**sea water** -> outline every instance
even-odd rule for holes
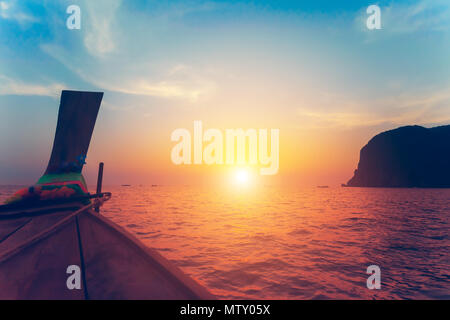
[[[178,187],[158,186],[132,186],[128,187],[104,187],[104,191],[111,191],[114,197],[102,207],[101,213],[125,228],[149,246],[155,249],[220,298],[265,299],[370,299],[377,298],[450,299],[450,189],[306,188],[286,188],[264,187],[254,191],[232,192],[210,188],[182,186]],[[367,271],[369,265],[379,265],[381,273],[381,289],[369,290],[366,285]],[[0,201],[13,192],[17,187],[4,185],[0,190]]]

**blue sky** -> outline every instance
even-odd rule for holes
[[[175,128],[201,119],[215,125],[266,127],[281,127],[288,133],[289,141],[309,139],[315,143],[340,136],[339,144],[352,135],[352,147],[341,161],[348,163],[349,173],[342,173],[343,164],[327,166],[327,173],[334,181],[343,180],[356,165],[358,150],[374,133],[406,124],[437,125],[450,123],[450,3],[446,1],[182,1],[34,1],[0,0],[0,146],[8,152],[0,157],[0,183],[25,183],[33,176],[38,177],[48,161],[57,113],[58,98],[62,88],[106,91],[102,108],[89,158],[94,162],[103,157],[115,158],[116,151],[105,147],[112,138],[125,145],[131,138],[146,145],[158,145]],[[364,12],[369,4],[380,5],[382,29],[369,31],[364,25],[368,15]],[[81,30],[68,30],[65,25],[68,15],[64,12],[71,3],[81,7]],[[296,171],[306,181],[315,181],[319,171],[306,165]],[[164,166],[153,166],[144,179],[157,179]],[[166,150],[161,146],[151,159],[147,152],[143,158],[150,161]],[[141,157],[137,146],[129,149],[130,156]],[[120,171],[125,163],[110,161]]]

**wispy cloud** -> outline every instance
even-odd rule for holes
[[[446,31],[450,30],[450,2],[446,0],[445,1],[439,0],[423,0],[414,4],[408,5],[392,4],[384,10],[384,20],[387,28],[388,28],[395,33],[411,33],[419,30],[442,31]]]
[[[2,75],[0,75],[0,95],[29,95],[48,96],[55,97],[59,96],[61,91],[66,87],[62,84],[54,83],[47,85],[26,83],[21,81],[15,80]]]
[[[423,125],[432,124],[446,124],[450,123],[450,89],[438,90],[413,94],[400,94],[395,96],[385,97],[371,101],[352,100],[347,98],[342,106],[339,103],[339,98],[334,99],[339,109],[333,108],[333,111],[320,111],[323,107],[316,108],[312,107],[307,108],[303,107],[297,108],[297,115],[303,126],[311,128],[350,128],[375,126],[388,123],[395,125],[400,125],[419,124]],[[341,106],[342,111],[338,111]]]
[[[114,38],[114,28],[116,13],[121,4],[121,0],[97,0],[95,1],[86,1],[83,7],[86,11],[88,21],[87,25],[90,27],[85,27],[88,31],[85,32],[84,43],[88,52],[93,55],[101,57],[109,53],[113,52],[116,47],[116,44]]]
[[[8,20],[12,20],[16,21],[21,24],[23,24],[37,22],[38,20],[37,18],[30,15],[20,10],[16,4],[16,1],[0,1],[0,18]]]
[[[383,32],[391,34],[407,34],[419,31],[450,31],[450,2],[447,0],[421,0],[410,3],[397,3],[393,2],[387,6],[380,5],[381,11],[381,21]],[[368,16],[364,8],[356,18],[356,23],[360,29],[371,34],[377,34],[370,31],[365,27]]]
[[[153,83],[143,80],[134,80],[127,83],[123,83],[118,86],[112,85],[108,83],[98,83],[99,86],[107,89],[113,91],[129,94],[170,98],[180,98],[187,99],[193,102],[196,101],[203,96],[211,92],[213,86],[201,85],[203,86],[193,86],[189,88],[186,83],[182,84],[178,84],[165,81]]]
[[[138,70],[114,70],[114,65],[126,63],[121,58],[110,60],[103,63],[99,62],[101,68],[91,68],[75,61],[69,52],[57,46],[49,45],[43,45],[42,49],[54,58],[59,61],[85,81],[100,89],[133,95],[151,96],[163,98],[179,99],[183,99],[189,102],[194,102],[214,92],[216,87],[214,82],[206,77],[201,75],[201,71],[189,66],[177,64],[173,67],[168,67],[168,71],[159,71],[157,75],[152,69],[151,65],[145,64]]]

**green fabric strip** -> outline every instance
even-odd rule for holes
[[[51,174],[46,174],[41,177],[38,181],[37,184],[43,184],[60,182],[75,181],[81,181],[81,182],[86,189],[87,189],[86,183],[84,178],[82,174],[81,173],[69,172],[71,173]]]

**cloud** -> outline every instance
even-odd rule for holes
[[[301,122],[303,127],[316,128],[349,128],[375,126],[387,123],[396,125],[419,124],[425,125],[430,124],[446,124],[450,123],[450,89],[444,89],[431,92],[411,93],[377,99],[372,101],[356,101],[349,98],[340,97],[334,98],[335,103],[342,111],[336,110],[336,106],[330,111],[321,111],[321,106],[314,108],[310,106],[309,108],[303,107],[297,108],[297,115]],[[349,105],[353,110],[348,110]],[[341,100],[346,102],[340,104]]]
[[[83,62],[85,58],[75,57],[64,48],[53,44],[46,44],[41,46],[42,50],[57,60],[85,81],[100,89],[133,95],[149,96],[172,99],[182,99],[188,102],[194,102],[215,92],[216,88],[215,82],[206,75],[206,71],[185,64],[175,63],[165,68],[159,67],[157,71],[151,63],[145,63],[140,64],[138,69],[128,68],[121,68],[118,66],[126,66],[129,60],[126,56],[102,57],[97,57],[96,63],[92,64],[87,64]]]
[[[211,10],[211,6],[193,4],[192,9],[186,5],[180,7],[171,5],[159,7],[155,11],[147,8],[131,9],[125,6],[129,3],[116,0],[106,1],[81,1],[77,3],[81,10],[81,30],[69,31],[58,23],[50,23],[48,27],[53,38],[43,40],[39,45],[41,50],[61,64],[85,82],[98,89],[133,95],[149,96],[168,99],[183,99],[187,102],[198,101],[215,90],[216,86],[203,63],[195,65],[180,59],[189,59],[189,54],[174,55],[178,41],[185,41],[187,37],[179,35],[185,30],[185,26],[168,18],[181,19],[183,15],[197,11]],[[55,10],[50,10],[49,14],[56,16]],[[66,40],[70,37],[70,43]]]
[[[386,27],[395,33],[411,33],[420,30],[441,31],[450,30],[450,2],[438,0],[430,1],[423,0],[411,5],[397,5],[393,4],[386,8],[384,16]]]
[[[198,100],[202,95],[206,95],[209,91],[206,86],[194,86],[191,88],[187,87],[186,83],[180,84],[172,83],[165,81],[154,83],[143,80],[133,80],[127,83],[123,83],[118,86],[113,85],[109,83],[98,83],[99,86],[109,90],[128,94],[153,96],[167,98],[183,98],[192,101]]]
[[[16,1],[0,1],[0,18],[7,20],[12,20],[16,21],[20,24],[22,25],[28,23],[33,23],[38,21],[38,19],[34,17],[19,10],[16,5]]]
[[[0,1],[0,9],[2,12],[3,15],[9,8],[9,4],[8,3],[4,1]]]
[[[202,73],[189,65],[178,64],[161,73],[159,77],[165,80],[154,81],[147,79],[141,75],[121,78],[118,80],[111,79],[108,81],[103,80],[93,81],[100,87],[112,91],[135,95],[151,96],[163,98],[176,98],[186,100],[190,102],[194,102],[214,92],[216,88],[215,83],[200,75]]]
[[[447,0],[436,0],[432,1],[426,0],[421,0],[414,3],[405,4],[403,3],[392,3],[388,6],[384,6],[380,5],[381,11],[381,23],[383,31],[393,34],[407,34],[419,31],[450,31],[450,2]],[[371,34],[376,34],[376,31],[371,31],[366,28],[366,21],[369,16],[364,9],[356,19],[357,24],[361,30],[366,31]]]
[[[114,51],[116,47],[113,35],[114,33],[114,26],[117,10],[121,4],[121,0],[98,0],[94,1],[87,1],[83,4],[82,17],[85,9],[89,20],[86,24],[87,31],[85,32],[84,43],[88,52],[95,56],[103,56]]]
[[[55,83],[47,85],[33,84],[27,83],[9,78],[0,74],[0,95],[32,95],[58,97],[60,93],[65,87],[64,85]]]

